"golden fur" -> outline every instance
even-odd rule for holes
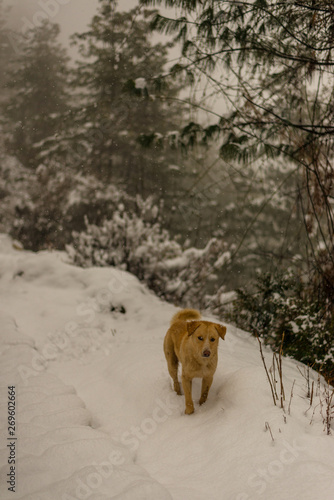
[[[178,363],[182,363],[182,385],[185,397],[185,413],[190,414],[194,412],[194,406],[192,398],[192,379],[196,377],[202,378],[202,389],[199,404],[203,404],[206,400],[213,380],[213,376],[217,367],[218,355],[217,351],[219,338],[224,339],[226,332],[226,327],[212,322],[200,320],[201,316],[198,310],[190,309],[183,309],[173,316],[170,327],[166,334],[164,341],[164,351],[166,358],[169,372],[174,384],[174,389],[177,394],[181,394],[180,385],[178,379]]]

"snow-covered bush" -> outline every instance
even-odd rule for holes
[[[194,307],[205,308],[210,307],[211,297],[210,293],[220,287],[220,271],[224,264],[221,257],[225,252],[226,247],[224,242],[215,238],[211,238],[203,249],[193,248],[189,248],[182,251],[181,255],[174,258],[161,261],[158,268],[159,281],[164,288],[164,298],[170,301],[181,305]]]
[[[79,173],[74,174],[58,164],[46,166],[41,164],[35,172],[22,166],[16,159],[4,155],[0,164],[0,227],[22,243],[25,248],[35,251],[48,248],[62,249],[71,241],[73,230],[83,230],[85,226],[85,215],[89,214],[90,220],[98,224],[107,214],[111,214],[121,201],[128,206],[134,205],[134,200],[121,190],[112,185],[106,185],[92,176],[83,176]]]
[[[8,233],[11,232],[16,215],[16,208],[19,203],[30,205],[31,199],[29,192],[29,186],[34,185],[37,179],[35,173],[30,170],[24,168],[16,158],[3,153],[2,149],[0,144],[0,231]],[[0,127],[0,142],[1,144],[1,136],[2,132]]]
[[[251,292],[244,289],[238,290],[232,313],[228,315],[231,320],[240,327],[262,337],[266,343],[278,351],[284,334],[283,350],[285,354],[311,366],[322,373],[329,379],[334,379],[334,323],[326,303],[317,302],[303,282],[293,273],[271,275],[271,274],[258,275],[255,290]]]
[[[203,249],[191,248],[183,249],[179,243],[171,238],[169,232],[162,228],[158,215],[158,208],[154,206],[151,198],[145,201],[137,198],[137,212],[126,211],[124,205],[120,204],[109,220],[105,220],[101,226],[93,225],[86,219],[87,229],[83,232],[77,232],[73,234],[73,243],[66,248],[73,263],[85,267],[94,265],[101,266],[114,266],[128,271],[134,274],[159,296],[174,303],[196,307],[202,307],[206,305],[206,298],[211,283],[217,281],[219,268],[223,260],[219,259],[224,247],[224,243],[212,238]]]
[[[128,271],[136,275],[142,280],[146,281],[161,260],[166,259],[180,255],[181,249],[177,242],[170,240],[168,231],[162,229],[153,210],[153,221],[147,213],[149,208],[148,204],[141,204],[141,200],[137,197],[137,208],[141,211],[138,215],[134,212],[127,211],[123,203],[119,204],[110,219],[106,219],[100,226],[89,222],[89,217],[85,217],[86,225],[86,231],[73,233],[73,243],[66,248],[74,263],[82,267],[97,266],[114,266]]]

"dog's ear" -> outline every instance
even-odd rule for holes
[[[218,324],[215,324],[215,328],[221,338],[224,340],[226,333],[226,327],[222,325]]]
[[[202,323],[198,321],[189,321],[188,323],[187,321],[187,326],[188,336],[192,335],[200,325]]]

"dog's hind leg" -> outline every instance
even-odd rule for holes
[[[179,361],[175,353],[173,343],[169,336],[167,335],[164,342],[164,351],[167,362],[168,368],[169,373],[173,381],[174,387],[175,392],[179,395],[181,395],[181,390],[180,385],[178,379],[178,365]]]

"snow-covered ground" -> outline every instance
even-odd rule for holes
[[[262,499],[331,500],[334,494],[334,439],[324,433],[325,387],[319,386],[316,374],[311,372],[310,385],[314,380],[314,395],[311,409],[307,391],[306,371],[302,365],[290,360],[283,360],[284,387],[286,396],[285,411],[274,405],[256,339],[229,325],[225,342],[220,342],[218,367],[207,402],[190,416],[184,415],[184,398],[172,392],[162,348],[163,338],[175,308],[159,300],[133,276],[118,270],[106,268],[81,269],[66,263],[66,255],[58,252],[31,253],[14,249],[9,238],[2,234],[0,243],[0,498],[34,500],[112,499],[129,500],[239,500]],[[14,427],[14,436],[9,436],[8,407],[15,397]],[[200,388],[199,381],[195,381],[193,393],[197,402]],[[272,354],[265,349],[267,365],[271,366]]]

